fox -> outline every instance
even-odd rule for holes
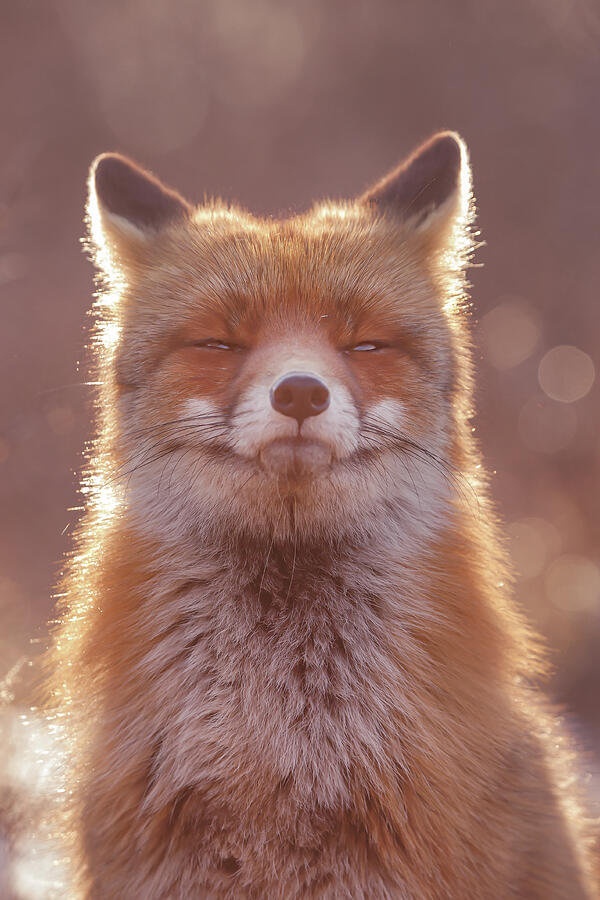
[[[301,900],[591,900],[600,896],[597,836],[577,785],[575,753],[540,683],[546,672],[545,654],[511,594],[512,577],[472,422],[474,374],[467,273],[478,245],[469,155],[462,137],[439,131],[354,201],[326,200],[288,219],[262,218],[217,199],[196,206],[127,157],[107,152],[93,162],[89,178],[88,247],[100,276],[91,338],[98,391],[95,436],[82,484],[85,508],[62,581],[47,677],[48,708],[64,738],[66,790],[60,828],[72,879],[65,896],[90,900]]]

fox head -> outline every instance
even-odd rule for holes
[[[284,221],[259,219],[238,208],[217,202],[195,207],[131,161],[114,153],[96,158],[90,173],[88,215],[91,248],[104,280],[97,306],[96,338],[102,381],[99,469],[90,484],[111,485],[111,503],[147,529],[176,536],[208,530],[286,537],[293,533],[314,536],[368,531],[386,515],[406,529],[434,528],[443,504],[453,503],[453,467],[463,467],[461,439],[470,400],[464,313],[466,286],[464,271],[472,250],[470,174],[465,146],[454,132],[436,134],[382,181],[352,202],[320,202],[307,213]]]

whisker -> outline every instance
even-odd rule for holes
[[[145,450],[136,460],[125,462],[118,467],[114,473],[107,481],[108,484],[131,475],[139,469],[158,461],[166,456],[170,456],[183,447],[180,443],[167,445],[157,453],[151,456],[147,456],[155,449],[163,443],[159,441],[154,443],[151,447]],[[213,439],[212,441],[205,441],[193,446],[189,446],[185,448],[186,452],[198,451],[202,449],[206,449],[228,451],[226,446],[217,442]],[[130,468],[125,468],[130,465]]]
[[[257,469],[250,474],[250,476],[239,486],[238,490],[240,491],[250,482],[248,481],[252,480],[258,473]]]
[[[160,441],[164,440],[170,436],[176,437],[181,435],[192,434],[204,435],[225,434],[228,429],[223,425],[213,424],[202,426],[201,430],[196,424],[187,424],[170,428],[153,434],[141,442],[141,447],[145,448],[156,438]]]
[[[189,489],[190,493],[194,489],[198,480],[202,475],[209,461],[204,461],[203,465],[198,468],[201,459],[202,458],[198,457],[194,460],[193,460],[190,467],[192,472],[192,478],[190,482]]]
[[[464,486],[468,488],[479,509],[479,499],[474,488],[462,473],[454,465],[443,459],[432,451],[388,425],[383,425],[367,416],[363,420],[363,432],[378,437],[384,442],[389,442],[404,451],[407,456],[412,456],[433,466],[457,492],[466,504],[470,503]],[[381,443],[377,449],[385,449],[385,443]]]
[[[159,447],[164,446],[164,450],[169,453],[174,452],[181,447],[182,439],[190,433],[190,426],[186,426],[185,429],[177,429],[157,440],[150,439],[137,448],[139,464],[146,461],[146,457]],[[218,449],[223,446],[215,439],[223,437],[227,433],[227,429],[223,427],[212,427],[202,434],[202,439],[192,446],[188,446],[188,451],[199,450],[203,448]],[[128,473],[121,471],[132,463],[128,460],[117,467],[113,478],[122,477]],[[172,439],[171,443],[163,444],[168,438]],[[152,459],[160,459],[162,454],[160,453]],[[193,428],[192,432],[197,433],[197,428]],[[137,462],[132,471],[138,466]]]
[[[401,456],[401,461],[407,474],[410,479],[415,495],[418,501],[420,513],[422,511],[421,498],[416,486],[414,478],[408,466],[408,460]]]
[[[174,465],[170,474],[167,488],[167,492],[170,493],[171,489],[172,481],[174,477],[177,468],[184,458],[191,452],[195,451],[197,449],[194,447],[188,447],[179,457]]]
[[[147,426],[140,429],[129,429],[122,432],[122,436],[135,436],[166,427],[180,424],[210,422],[217,424],[224,424],[224,416],[217,414],[204,414],[200,413],[191,416],[179,417],[175,419]]]
[[[141,460],[129,469],[123,472],[118,472],[109,478],[106,483],[109,484],[131,475],[141,468],[158,461],[173,452],[173,448],[169,448],[164,450],[150,458]]]

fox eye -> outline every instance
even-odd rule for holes
[[[384,345],[379,343],[369,342],[362,342],[354,346],[347,348],[347,352],[361,352],[374,351],[382,348]]]
[[[237,345],[228,343],[215,339],[206,339],[208,340],[194,342],[194,346],[201,348],[228,351],[232,351],[242,349]]]

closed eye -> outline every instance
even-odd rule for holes
[[[203,349],[207,349],[225,351],[238,351],[244,349],[241,345],[226,342],[216,339],[207,339],[203,341],[197,341],[193,343],[193,346]]]
[[[370,352],[385,348],[388,345],[378,342],[362,342],[344,350],[348,353],[353,352]]]

